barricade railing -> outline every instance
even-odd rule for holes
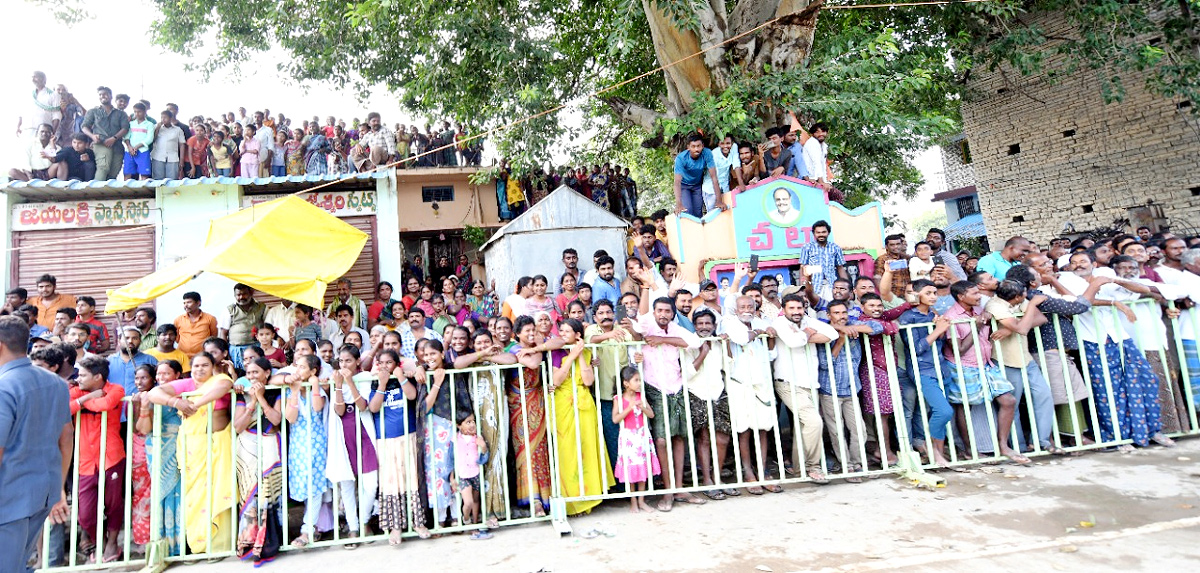
[[[135,397],[125,397],[123,443],[112,445],[101,431],[96,458],[102,467],[112,447],[124,448],[119,556],[110,563],[87,563],[103,553],[113,484],[98,470],[94,507],[81,507],[81,478],[90,495],[92,487],[79,468],[83,424],[110,425],[114,411],[76,413],[71,472],[67,479],[70,522],[46,523],[37,564],[45,571],[93,570],[214,559],[253,552],[254,533],[278,521],[280,552],[294,551],[291,509],[303,505],[309,515],[300,522],[333,535],[306,546],[346,545],[390,539],[388,530],[365,536],[368,521],[385,506],[405,538],[554,520],[564,532],[566,516],[584,513],[602,501],[643,496],[727,496],[794,483],[918,474],[922,469],[996,462],[1007,445],[1029,457],[1120,446],[1143,440],[1123,424],[1129,408],[1110,398],[1124,394],[1129,369],[1153,368],[1160,386],[1150,405],[1174,416],[1168,436],[1196,436],[1200,371],[1194,363],[1195,340],[1184,337],[1185,325],[1200,333],[1200,313],[1173,314],[1149,299],[1127,302],[1138,320],[1129,322],[1115,306],[1096,306],[1078,316],[1048,314],[1048,324],[995,342],[988,337],[1004,326],[993,319],[985,333],[974,319],[950,321],[952,335],[921,345],[936,323],[903,324],[895,334],[858,333],[801,340],[763,334],[740,345],[723,335],[697,338],[703,348],[655,348],[635,339],[584,345],[586,354],[572,355],[572,345],[546,355],[538,367],[492,363],[424,372],[424,384],[412,398],[394,377],[371,399],[380,382],[366,372],[345,383],[322,382],[323,408],[312,409],[313,384],[266,385],[262,399],[242,385],[230,390],[228,410],[217,411],[215,398],[186,419],[172,406],[154,403],[147,432]],[[461,479],[452,462],[464,413],[470,413],[488,453],[475,482]],[[621,367],[633,364],[642,380],[641,397],[655,415],[622,431],[612,412],[623,409]],[[97,516],[95,550],[80,551],[84,510]],[[1025,347],[1022,367],[1008,364],[1003,344]],[[669,384],[660,367],[679,361],[678,387]],[[480,520],[463,520],[460,508],[477,504]],[[1078,345],[1068,348],[1067,328],[1077,333]],[[421,442],[434,439],[429,464]],[[934,458],[936,447],[944,447],[945,464]],[[330,449],[330,437],[340,437],[343,445]],[[475,489],[467,500],[459,482]],[[973,364],[991,364],[992,372],[982,372]],[[322,492],[301,497],[295,488]],[[298,402],[290,422],[288,400]],[[375,451],[374,470],[364,455]],[[435,521],[422,522],[429,508]]]

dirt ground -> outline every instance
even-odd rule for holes
[[[630,514],[627,501],[609,502],[588,515],[570,519],[575,535],[560,538],[549,524],[502,529],[489,541],[472,541],[461,535],[429,541],[407,541],[397,550],[378,542],[352,551],[334,547],[286,554],[264,568],[290,571],[387,571],[416,566],[435,571],[546,572],[701,571],[789,572],[794,571],[1187,571],[1200,561],[1200,439],[1190,439],[1171,449],[1153,448],[1127,454],[1100,452],[1075,457],[1040,459],[1030,466],[997,465],[944,475],[948,485],[934,491],[916,489],[902,480],[882,478],[856,484],[786,486],[785,493],[735,497],[697,507],[679,504],[670,513]],[[217,563],[185,567],[193,573],[244,572],[251,565],[230,559]]]

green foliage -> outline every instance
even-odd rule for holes
[[[463,228],[463,239],[472,244],[477,248],[483,245],[488,239],[487,233],[480,227],[468,224]]]
[[[919,240],[924,240],[924,233],[931,228],[937,228],[944,229],[947,225],[947,218],[944,206],[940,204],[914,217],[904,225],[904,232],[911,234],[916,234],[920,235],[920,239],[914,240],[910,239],[910,244],[914,244]]]

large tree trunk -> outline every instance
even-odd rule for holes
[[[622,120],[642,127],[653,133],[657,119],[682,116],[690,111],[697,92],[720,93],[729,86],[734,73],[761,75],[769,66],[774,72],[806,64],[812,45],[818,14],[824,0],[739,0],[732,15],[726,14],[725,0],[706,0],[698,3],[698,32],[677,29],[668,15],[651,0],[642,0],[658,62],[662,66],[672,65],[664,71],[667,94],[663,113],[617,98],[605,99]],[[744,33],[780,16],[781,20],[722,46],[728,38]],[[703,56],[680,60],[709,47]],[[777,124],[780,117],[763,119]]]

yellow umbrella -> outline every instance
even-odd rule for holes
[[[202,251],[115,290],[109,290],[105,312],[111,314],[136,307],[184,284],[202,272],[216,273],[271,295],[317,308],[322,307],[327,285],[345,274],[354,263],[368,240],[365,233],[296,196],[287,196],[250,207],[212,221],[205,246]]]

